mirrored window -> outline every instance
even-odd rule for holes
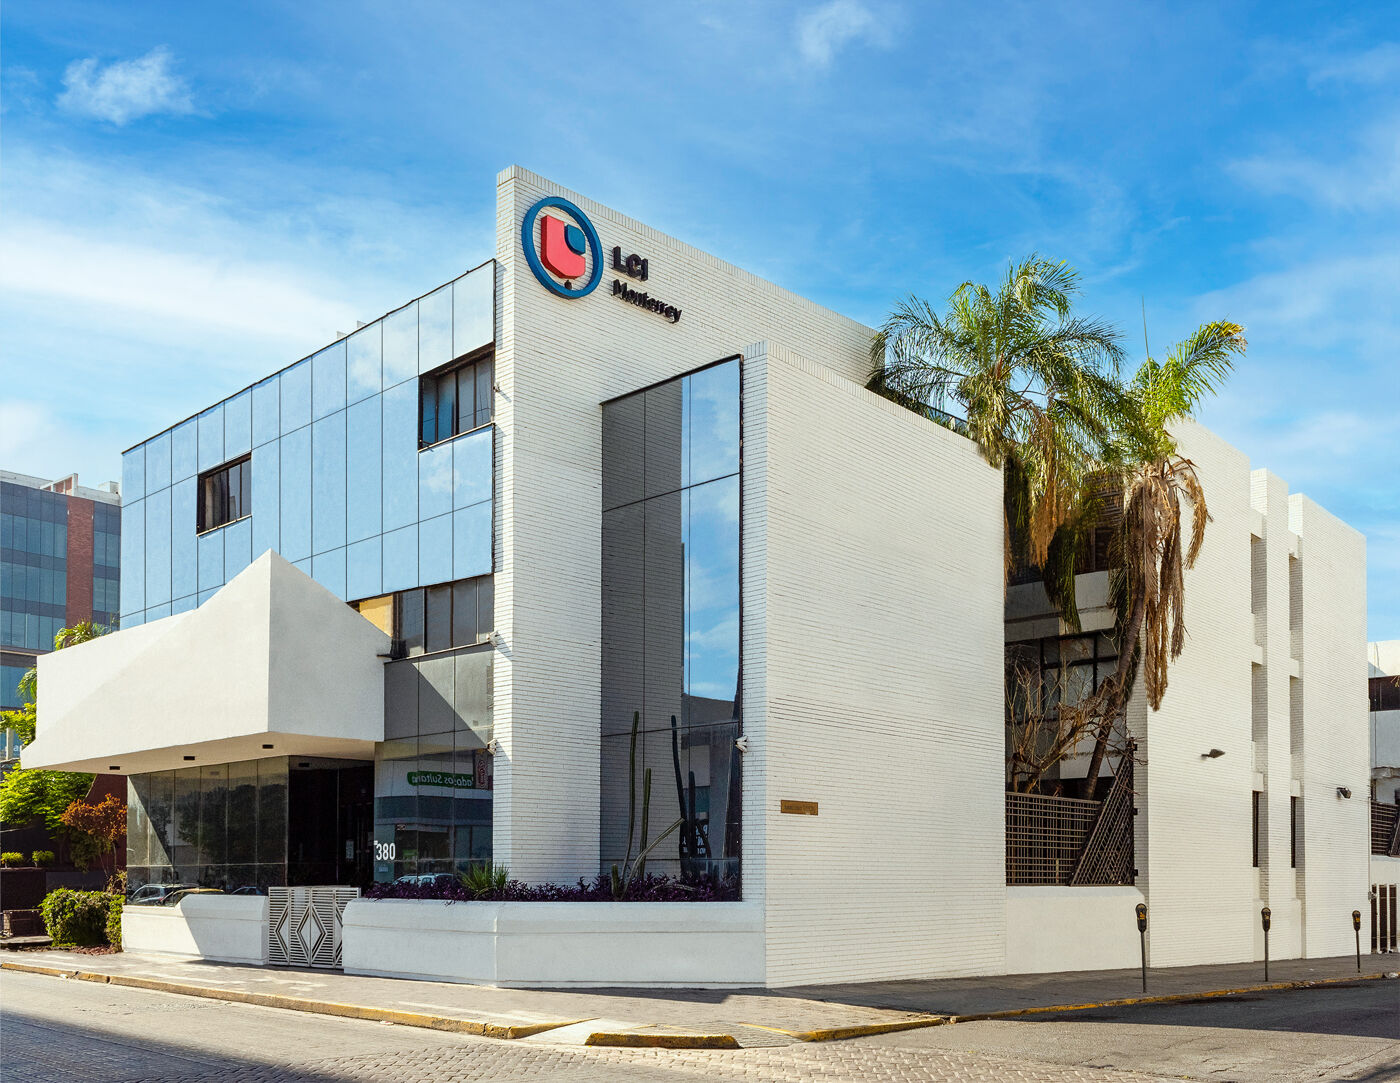
[[[383,360],[384,385],[387,390],[404,381],[418,376],[418,303],[414,302],[383,318]]]
[[[454,356],[460,356],[494,342],[494,262],[489,262],[453,282],[454,330]]]
[[[281,455],[280,466],[281,499],[280,504],[280,554],[293,563],[311,555],[311,429],[304,427],[284,436],[280,442]]]
[[[224,406],[224,459],[247,454],[252,448],[252,390],[246,390],[231,398]]]
[[[284,435],[309,424],[311,420],[311,363],[307,358],[280,373],[280,396],[281,430]]]
[[[280,551],[280,449],[277,443],[257,446],[252,455],[252,554],[254,558],[269,550]]]
[[[167,431],[149,440],[146,445],[146,489],[148,494],[158,491],[169,486],[171,482],[171,433]]]
[[[418,395],[416,383],[400,384],[383,393],[383,526],[387,531],[418,521],[418,454],[419,446],[417,424]]]
[[[419,372],[425,372],[445,364],[454,358],[452,335],[453,302],[452,285],[448,284],[421,299],[419,303]]]
[[[198,417],[198,457],[201,471],[211,469],[227,459],[224,450],[224,424],[223,403],[201,413]]]
[[[197,593],[197,553],[196,534],[198,481],[190,476],[173,486],[170,512],[171,562],[171,592],[174,599],[184,598]]]
[[[347,412],[346,463],[346,504],[347,538],[352,542],[377,536],[382,531],[382,498],[381,494],[382,448],[381,402],[376,396],[351,406]]]
[[[144,502],[146,515],[145,576],[146,608],[171,601],[171,489],[167,487],[147,497]]]
[[[197,419],[192,418],[176,426],[172,432],[171,456],[172,480],[177,483],[198,473],[198,454]]]
[[[346,453],[346,413],[342,411],[316,421],[312,428],[312,516],[313,552],[318,553],[345,545],[347,520],[346,497],[347,458]]]
[[[280,432],[280,377],[273,376],[252,387],[253,440],[255,447],[276,439]]]

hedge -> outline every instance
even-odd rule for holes
[[[120,948],[120,914],[123,897],[99,891],[76,891],[65,888],[59,888],[49,893],[42,901],[40,907],[46,930],[55,946],[68,947],[102,946],[109,944]]]

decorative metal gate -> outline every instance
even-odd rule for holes
[[[269,887],[269,927],[268,958],[271,965],[340,969],[342,965],[342,914],[348,902],[361,894],[359,888],[336,886],[314,886],[310,887]]]

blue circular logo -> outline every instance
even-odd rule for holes
[[[561,197],[544,197],[537,202],[525,213],[521,230],[522,247],[528,264],[538,281],[556,295],[569,299],[580,298],[592,292],[601,280],[603,265],[601,244],[597,233],[588,217],[572,202]],[[552,215],[540,213],[554,207],[567,213],[575,222],[571,223]],[[578,279],[585,279],[580,286],[573,285]],[[536,221],[541,223],[537,238]]]

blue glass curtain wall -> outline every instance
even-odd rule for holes
[[[648,858],[648,870],[676,875],[738,875],[740,847],[739,756],[734,743],[740,732],[739,516],[740,504],[740,369],[735,359],[603,405],[602,697],[601,702],[601,847],[603,871],[625,859],[631,796],[641,806],[644,771],[652,769],[650,822],[659,829],[680,817],[685,826]],[[631,736],[634,714],[640,718],[635,758]]]
[[[493,427],[488,426],[419,453],[418,376],[494,342],[494,262],[490,262],[130,450],[123,457],[121,624],[129,627],[201,604],[259,555],[272,548],[345,600],[492,572]],[[201,535],[196,534],[195,501],[198,473],[252,451],[252,515]]]

